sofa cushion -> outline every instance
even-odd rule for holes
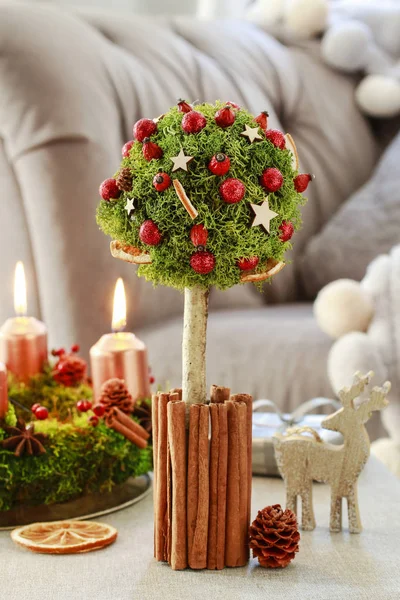
[[[217,98],[235,100],[257,114],[262,108],[271,111],[270,125],[291,132],[297,142],[303,170],[316,172],[317,180],[309,192],[310,201],[304,209],[304,229],[296,236],[292,259],[300,255],[309,237],[318,231],[344,199],[366,179],[374,161],[375,143],[365,120],[360,115],[353,102],[354,81],[323,66],[317,44],[289,49],[249,23],[238,21],[199,21],[192,19],[159,19],[92,9],[78,10],[40,5],[0,2],[0,136],[4,141],[4,159],[16,177],[15,190],[7,202],[17,202],[27,223],[25,248],[32,248],[39,297],[31,304],[38,307],[60,345],[80,340],[85,351],[109,325],[113,281],[122,273],[128,279],[131,326],[150,324],[181,313],[181,296],[172,290],[156,289],[135,277],[134,270],[110,257],[107,240],[98,232],[94,219],[99,182],[117,171],[122,143],[132,137],[132,124],[141,117],[159,115],[180,97],[213,101]],[[296,261],[284,269],[270,287],[266,285],[266,296],[272,301],[299,298]],[[219,307],[259,305],[261,296],[248,285],[216,299]],[[1,280],[11,280],[15,257],[11,256],[1,264]],[[19,226],[15,216],[6,226],[12,229]]]
[[[338,278],[348,278],[361,280],[369,263],[379,254],[387,253],[392,247],[400,242],[400,204],[399,200],[400,180],[399,162],[400,158],[400,132],[386,150],[370,180],[355,193],[348,200],[325,226],[320,234],[311,239],[302,258],[301,268],[305,288],[310,296],[315,295],[324,285]]]

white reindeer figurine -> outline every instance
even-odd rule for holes
[[[327,429],[340,432],[344,439],[344,445],[325,444],[316,431],[308,427],[291,428],[284,434],[276,434],[274,438],[275,454],[279,470],[286,484],[286,507],[296,512],[298,495],[302,500],[302,530],[312,530],[316,527],[312,501],[312,480],[330,484],[331,494],[330,531],[335,532],[340,531],[342,518],[342,499],[347,498],[349,527],[350,533],[360,533],[362,529],[357,496],[357,479],[369,457],[370,445],[368,434],[364,425],[370,419],[372,412],[385,408],[388,404],[386,397],[391,387],[388,381],[381,388],[375,387],[370,391],[368,399],[356,407],[353,401],[362,395],[369,385],[373,372],[363,376],[356,372],[353,385],[340,391],[339,396],[342,406],[338,411],[324,419],[321,426]],[[301,435],[309,432],[313,437]]]

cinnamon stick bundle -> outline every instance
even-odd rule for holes
[[[167,405],[169,401],[169,394],[165,393],[158,393],[158,419],[157,434],[158,438],[157,449],[157,477],[155,527],[156,527],[156,559],[160,561],[168,561],[168,487],[167,483],[168,445],[167,416]]]
[[[248,521],[248,485],[247,462],[247,408],[245,402],[238,402],[228,401],[226,404],[228,408],[228,468],[227,491],[226,535],[225,544],[225,565],[231,567],[237,567],[245,565],[248,559],[247,533]]]
[[[185,417],[186,409],[185,403],[179,400],[179,394],[177,402],[173,400],[168,403],[168,437],[170,449],[172,477],[172,508],[171,517],[172,521],[170,562],[172,569],[177,570],[185,569],[188,565],[187,558],[187,514],[186,505],[187,461]]]
[[[208,443],[209,421],[209,406],[202,404],[194,404],[190,406],[189,419],[188,479],[187,503],[188,549],[188,565],[194,569],[202,569],[207,567],[207,550],[209,506],[209,460]]]
[[[215,397],[211,392],[210,416],[211,414],[211,439],[210,462],[210,497],[208,543],[207,569],[223,569],[225,565],[225,549],[226,515],[227,479],[228,445],[227,405],[222,402],[215,403]],[[229,388],[224,388],[227,392],[229,398]]]

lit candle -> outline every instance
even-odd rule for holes
[[[2,363],[0,363],[0,418],[4,418],[8,410],[8,397],[7,376],[7,371],[6,366]]]
[[[0,361],[6,364],[8,370],[14,374],[18,379],[25,382],[31,377],[41,372],[48,359],[47,350],[47,329],[44,323],[32,317],[27,316],[27,309],[26,286],[24,268],[22,262],[18,262],[15,271],[14,296],[14,305],[16,316],[7,320],[0,329]]]
[[[112,326],[113,333],[103,335],[100,339],[90,350],[91,371],[92,375],[94,400],[98,401],[103,383],[111,378],[123,379],[134,400],[150,396],[149,377],[146,345],[132,333],[123,331],[126,325],[126,300],[123,282],[120,277],[115,286]]]

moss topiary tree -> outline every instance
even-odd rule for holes
[[[183,350],[183,398],[187,404],[206,402],[205,354],[209,288],[213,286],[223,290],[237,284],[252,282],[257,284],[279,271],[284,265],[284,254],[291,247],[290,238],[301,223],[299,208],[304,200],[300,193],[306,189],[311,176],[297,174],[297,156],[291,138],[276,130],[267,129],[267,112],[255,117],[233,103],[201,104],[193,107],[181,100],[169,112],[155,120],[143,119],[134,125],[135,140],[124,145],[122,165],[115,178],[106,180],[100,187],[101,200],[97,214],[98,223],[103,231],[112,237],[111,250],[114,256],[140,265],[138,274],[155,283],[170,286],[185,291]]]

